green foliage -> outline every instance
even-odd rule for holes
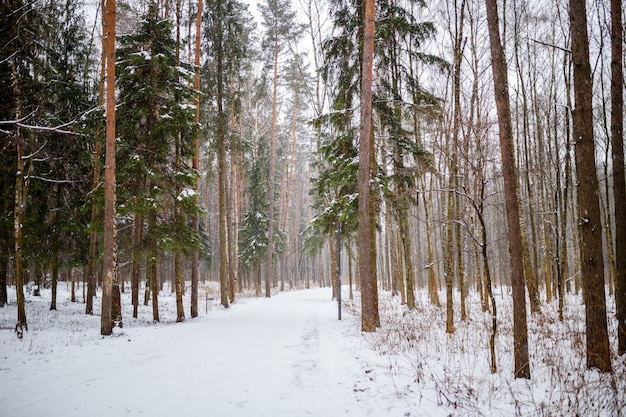
[[[182,249],[188,254],[193,248],[200,246],[200,239],[186,222],[186,218],[200,213],[196,194],[191,191],[198,173],[185,164],[193,158],[195,150],[195,139],[201,129],[195,121],[195,93],[190,87],[194,75],[190,66],[177,60],[177,45],[172,33],[172,21],[159,17],[155,3],[151,3],[146,14],[140,20],[135,31],[119,38],[117,70],[119,94],[117,116],[117,130],[120,140],[118,147],[118,200],[120,204],[119,214],[135,214],[144,216],[148,221],[147,241],[156,241],[161,250]]]
[[[441,101],[424,89],[408,64],[413,61],[444,68],[448,65],[437,56],[425,54],[420,49],[424,41],[436,34],[432,22],[418,22],[412,13],[392,1],[378,1],[376,15],[375,88],[373,102],[374,119],[379,122],[376,126],[375,139],[383,149],[394,149],[393,162],[396,168],[390,176],[385,169],[378,169],[371,180],[374,198],[382,193],[393,200],[414,186],[416,177],[425,171],[433,169],[431,155],[416,141],[412,118],[415,113],[437,113]],[[358,124],[357,110],[361,83],[362,10],[359,2],[336,0],[330,5],[334,21],[334,35],[323,43],[326,59],[322,71],[323,80],[331,87],[331,111],[315,120],[314,124],[322,140],[318,150],[318,161],[316,165],[319,175],[314,181],[312,191],[318,213],[307,229],[308,246],[321,245],[324,237],[334,233],[340,215],[344,233],[349,234],[356,230],[358,157],[357,152]],[[423,2],[417,0],[414,5],[423,6]]]
[[[258,150],[258,157],[254,158],[247,173],[248,182],[247,191],[249,198],[249,206],[245,213],[239,236],[239,258],[242,265],[250,269],[267,259],[269,198],[266,184],[269,171],[266,142],[261,140]],[[283,232],[275,228],[273,233],[274,251],[274,256],[278,256],[284,251],[286,238]]]
[[[19,140],[25,159],[24,177],[27,190],[23,223],[25,257],[45,261],[54,257],[67,264],[80,264],[84,262],[86,218],[87,209],[85,199],[90,187],[91,161],[89,157],[90,138],[82,132],[83,114],[93,106],[93,85],[90,80],[92,68],[89,39],[79,0],[65,0],[53,3],[12,1],[0,3],[0,43],[4,45],[0,53],[0,120],[13,120],[19,110],[21,122],[30,127],[21,127],[18,136],[15,126],[0,133],[10,140],[3,141],[1,181],[3,191],[1,198],[0,231],[4,236],[13,236],[9,220],[12,216],[16,166],[15,141]],[[6,247],[0,251],[9,250],[11,239],[5,239]]]

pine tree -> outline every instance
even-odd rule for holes
[[[234,285],[229,278],[232,269],[229,257],[229,246],[235,242],[228,242],[228,236],[234,235],[229,230],[233,226],[228,222],[227,203],[228,194],[227,152],[237,146],[236,134],[229,123],[229,116],[239,114],[239,92],[232,87],[240,85],[244,63],[249,49],[249,41],[251,34],[251,20],[246,6],[235,0],[212,0],[207,2],[207,13],[205,17],[205,38],[208,42],[207,61],[204,70],[207,81],[206,90],[208,106],[206,117],[213,133],[211,138],[217,154],[218,220],[218,226],[220,262],[219,271],[221,304],[225,307],[229,306],[230,285]]]
[[[273,239],[275,224],[274,220],[275,206],[275,186],[277,121],[279,70],[279,58],[283,50],[291,43],[295,42],[302,35],[302,26],[296,23],[296,12],[291,9],[290,3],[284,0],[266,0],[265,4],[260,4],[259,8],[266,31],[262,44],[263,49],[268,52],[268,63],[273,72],[272,97],[272,112],[270,142],[270,173],[268,179],[269,199],[268,230],[268,249],[267,254],[265,296],[270,298],[270,287],[274,277],[273,258],[274,244]]]
[[[420,51],[422,43],[434,35],[434,24],[427,22],[420,22],[410,13],[394,1],[384,1],[377,4],[376,39],[373,66],[374,82],[372,116],[383,131],[381,135],[386,138],[386,147],[393,150],[394,172],[388,175],[376,167],[376,156],[371,152],[371,180],[378,185],[372,189],[383,189],[388,202],[394,206],[399,218],[405,218],[411,201],[409,194],[419,172],[423,172],[430,165],[428,154],[411,138],[414,134],[409,127],[412,114],[438,107],[438,99],[422,88],[420,82],[413,76],[409,63],[415,61],[442,66],[446,63],[436,56],[425,54]],[[319,175],[314,181],[314,189],[320,213],[311,225],[316,226],[324,219],[332,223],[337,222],[327,214],[342,212],[342,228],[345,233],[351,233],[350,224],[356,226],[357,202],[356,198],[357,176],[356,142],[357,130],[354,118],[361,87],[363,9],[357,2],[332,2],[335,31],[335,35],[324,42],[326,64],[322,70],[323,80],[331,87],[331,111],[316,120],[318,128],[323,132],[321,145],[318,150],[320,158],[317,164]],[[373,193],[372,200],[374,211],[369,222],[374,224],[381,196]],[[402,240],[406,260],[412,256],[410,241]],[[406,275],[411,285],[412,271]],[[405,45],[411,45],[409,53]],[[327,230],[332,228],[329,223]]]
[[[117,253],[116,186],[116,81],[116,0],[106,0],[106,5],[103,15],[106,41],[103,52],[106,57],[106,132],[105,155],[104,192],[104,246],[102,292],[101,315],[101,335],[112,335],[113,321],[113,294],[117,271]]]

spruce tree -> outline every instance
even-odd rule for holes
[[[199,131],[199,126],[195,121],[194,91],[190,87],[193,77],[190,67],[176,60],[176,42],[172,35],[172,22],[159,16],[155,2],[151,3],[135,32],[121,37],[118,62],[119,86],[118,130],[121,138],[119,153],[119,166],[120,200],[126,212],[144,218],[147,228],[144,236],[152,272],[162,250],[182,250],[186,254],[199,245],[199,238],[186,221],[187,217],[198,212],[197,201],[192,189],[195,182],[195,173],[188,164],[195,151],[195,138]],[[151,275],[153,294],[153,319],[158,322],[158,286],[155,281],[155,277]],[[176,206],[177,216],[172,215]]]

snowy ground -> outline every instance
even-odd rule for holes
[[[0,416],[21,417],[209,416],[232,417],[368,416],[387,417],[469,415],[503,416],[624,415],[626,385],[624,358],[614,358],[615,373],[606,377],[585,370],[581,350],[580,306],[574,305],[568,312],[575,317],[568,326],[553,321],[554,314],[546,307],[540,322],[530,321],[533,381],[516,381],[512,379],[509,318],[504,307],[498,345],[500,371],[494,375],[489,374],[486,327],[490,317],[472,310],[467,324],[459,323],[454,337],[443,333],[444,311],[428,307],[423,297],[415,312],[407,312],[397,301],[381,294],[382,329],[373,334],[361,334],[355,307],[359,304],[347,300],[342,321],[337,321],[337,303],[330,301],[330,288],[284,292],[269,299],[242,298],[227,311],[209,301],[208,312],[202,299],[200,318],[174,324],[174,296],[163,293],[160,298],[162,324],[152,324],[150,307],[141,307],[139,320],[132,320],[128,294],[124,294],[125,327],[106,339],[99,335],[99,316],[84,316],[84,304],[70,302],[65,283],[61,285],[57,312],[48,312],[49,292],[44,290],[41,297],[27,296],[28,331],[20,341],[11,330],[16,318],[15,302],[0,310]]]

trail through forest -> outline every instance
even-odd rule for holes
[[[65,303],[56,313],[42,310],[31,314],[31,328],[19,341],[10,329],[0,331],[2,364],[0,368],[0,414],[13,417],[128,416],[272,416],[393,416],[446,415],[445,408],[435,409],[425,404],[417,408],[397,399],[392,382],[378,380],[369,360],[377,355],[365,346],[351,320],[337,321],[337,304],[330,300],[330,288],[282,293],[270,299],[247,299],[234,304],[229,310],[215,309],[202,317],[180,324],[166,323],[153,325],[141,320],[130,321],[112,337],[102,338],[98,331],[98,317],[86,316],[76,309],[83,304]],[[0,310],[3,327],[8,323],[14,306]]]

